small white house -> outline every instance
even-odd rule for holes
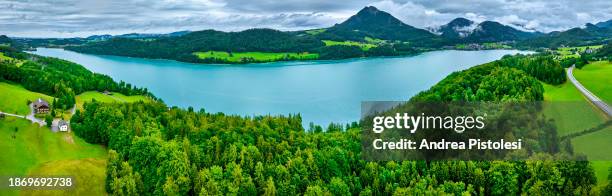
[[[69,130],[69,125],[67,121],[61,120],[58,123],[59,132],[60,131],[65,132]]]

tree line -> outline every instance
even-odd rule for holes
[[[65,49],[86,53],[125,56],[160,59],[170,59],[187,62],[200,63],[246,63],[258,61],[231,62],[222,59],[206,58],[202,59],[193,54],[194,52],[211,51],[240,52],[285,52],[298,53],[307,52],[320,54],[319,59],[341,59],[372,56],[386,56],[409,55],[418,52],[406,43],[383,44],[367,51],[355,46],[326,46],[318,37],[301,32],[285,32],[269,29],[250,29],[239,32],[224,32],[211,30],[199,31],[176,37],[167,37],[150,40],[143,40],[124,38],[115,38],[105,41],[91,42],[77,46],[69,46]],[[284,60],[299,60],[293,58],[283,59]]]

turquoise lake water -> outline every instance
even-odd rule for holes
[[[146,87],[170,106],[202,108],[209,112],[223,112],[227,114],[252,115],[273,114],[301,114],[305,125],[311,122],[325,126],[331,122],[345,123],[359,120],[360,114],[360,102],[365,101],[404,101],[421,91],[426,90],[452,72],[466,69],[472,66],[496,60],[507,54],[528,53],[524,51],[510,50],[462,51],[449,50],[429,52],[409,57],[356,59],[337,61],[288,62],[240,65],[211,65],[193,64],[173,61],[83,54],[61,49],[39,48],[34,54],[55,57],[78,63],[95,72],[108,75],[118,81],[123,80],[139,87]]]

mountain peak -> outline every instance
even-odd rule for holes
[[[373,6],[368,6],[360,10],[357,14],[352,16],[348,19],[339,25],[344,26],[355,27],[359,26],[363,27],[364,26],[385,26],[389,25],[394,26],[408,26],[387,12],[382,11]]]
[[[380,39],[395,40],[416,40],[422,38],[428,38],[434,35],[424,29],[418,29],[404,23],[390,14],[373,6],[366,6],[356,14],[352,16],[342,23],[336,25],[328,31],[343,31],[336,34],[341,34],[346,38],[355,40],[362,39],[366,36]]]
[[[475,23],[473,21],[463,18],[459,17],[459,18],[454,19],[448,23],[439,27],[440,28],[436,30],[436,33],[438,33],[445,37],[450,38],[462,38],[468,36],[476,27]]]
[[[465,18],[459,17],[454,19],[447,24],[447,26],[454,26],[452,27],[459,26],[468,26],[473,24],[474,22]]]
[[[373,6],[367,6],[365,7],[358,12],[357,15],[364,14],[376,14],[382,11],[379,10],[379,9]]]

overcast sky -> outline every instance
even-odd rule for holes
[[[365,6],[372,5],[390,13],[406,23],[420,28],[441,25],[457,17],[463,17],[477,21],[494,20],[526,30],[536,30],[546,32],[581,26],[588,22],[593,23],[612,19],[612,1],[608,0],[436,0],[389,0],[377,1],[355,0],[95,0],[0,0],[0,33],[15,37],[81,37],[97,34],[154,33],[164,33],[185,30],[217,29],[227,31],[234,31],[252,28],[272,28],[284,30],[295,30],[326,27],[343,21]]]

